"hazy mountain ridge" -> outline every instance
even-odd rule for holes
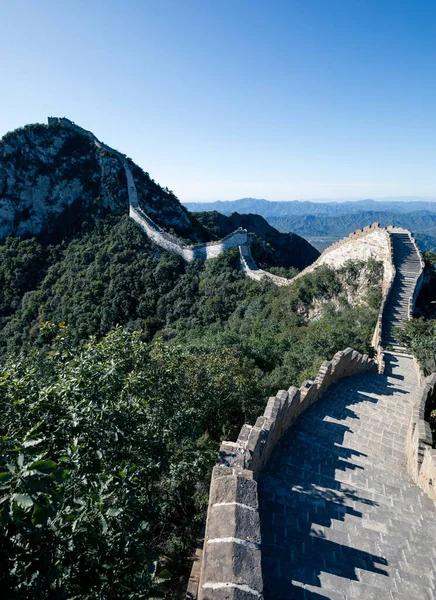
[[[234,201],[207,203],[184,203],[191,210],[212,210],[212,207],[226,215],[230,214],[234,211],[254,211],[263,216],[273,227],[282,232],[292,231],[305,238],[319,250],[322,251],[331,244],[354,231],[378,221],[382,226],[395,225],[403,227],[412,231],[423,250],[434,250],[436,246],[436,203],[428,200],[400,201],[376,201],[371,199],[352,202],[328,202],[296,201],[272,202],[261,199],[246,198]]]
[[[260,214],[266,218],[272,216],[307,215],[309,214],[331,216],[373,211],[380,212],[398,212],[405,213],[426,210],[436,214],[436,201],[426,200],[380,200],[366,199],[354,201],[337,202],[339,201],[324,202],[291,200],[293,201],[270,201],[263,199],[247,198],[228,201],[204,202],[182,202],[191,211],[217,211],[227,215],[233,212],[244,212]]]
[[[284,217],[268,217],[268,221],[280,231],[291,229],[300,235],[307,236],[324,236],[333,235],[342,237],[355,230],[377,222],[383,226],[394,225],[407,228],[413,231],[426,231],[429,235],[432,233],[436,234],[436,213],[422,210],[414,212],[401,214],[392,212],[374,211],[368,211],[337,216],[295,215]]]

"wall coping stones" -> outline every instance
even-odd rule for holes
[[[269,398],[264,414],[257,418],[255,425],[244,424],[235,442],[224,441],[221,445],[217,462],[212,472],[201,573],[198,583],[198,595],[192,595],[192,587],[187,598],[202,600],[250,600],[263,597],[263,588],[260,545],[261,541],[260,524],[258,509],[257,480],[281,436],[309,406],[321,397],[326,388],[341,378],[363,372],[376,370],[375,362],[366,355],[362,355],[352,349],[348,348],[335,354],[333,359],[322,364],[315,379],[306,381],[300,388],[292,387],[287,390],[279,390],[275,396]]]

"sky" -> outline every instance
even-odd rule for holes
[[[65,116],[95,133],[98,138],[129,156],[163,186],[168,186],[183,201],[207,201],[252,197],[282,200],[321,198],[351,199],[397,196],[436,197],[436,2],[432,0],[76,0],[0,0],[0,135],[25,124],[46,121],[47,116]]]

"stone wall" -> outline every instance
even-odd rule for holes
[[[246,243],[248,238],[248,234],[246,230],[240,228],[217,242],[193,245],[188,245],[178,238],[164,231],[157,225],[138,207],[134,207],[130,205],[129,216],[137,222],[150,239],[158,245],[166,250],[180,255],[188,262],[198,259],[208,259],[217,257],[223,252],[233,247],[237,247]]]
[[[386,290],[393,280],[394,272],[390,242],[390,238],[386,228],[381,228],[377,222],[360,230],[358,230],[327,248],[315,262],[293,278],[289,279],[276,276],[259,268],[252,257],[249,245],[240,248],[240,260],[241,268],[249,278],[260,281],[263,277],[268,277],[277,285],[287,285],[323,265],[327,265],[334,268],[342,267],[347,260],[361,260],[366,261],[370,258],[382,261],[384,266],[384,276],[383,285]]]
[[[389,244],[389,235],[386,228],[381,228],[379,223],[375,223],[361,230],[357,230],[346,237],[327,248],[314,263],[297,275],[293,280],[301,277],[322,265],[327,265],[336,268],[340,267],[348,260],[362,260],[366,261],[370,258],[383,261],[385,273],[385,280],[391,277],[392,262]]]
[[[280,437],[310,405],[317,401],[332,383],[344,377],[376,368],[374,360],[349,348],[335,354],[332,360],[323,363],[314,381],[307,381],[300,389],[292,387],[288,390],[281,390],[268,401],[264,414],[258,418],[254,426],[244,424],[236,442],[223,442],[220,448],[217,464],[213,469],[200,578],[191,579],[188,598],[203,600],[246,600],[262,597],[263,589],[260,546],[261,538],[258,508],[257,480]],[[197,593],[194,588],[196,580],[198,584]]]
[[[372,341],[372,345],[376,352],[378,366],[380,374],[383,374],[385,370],[384,351],[381,343],[382,339],[382,326],[383,312],[391,289],[395,278],[396,271],[393,260],[393,249],[390,236],[388,234],[388,249],[390,257],[390,266],[385,265],[385,270],[382,287],[382,299],[375,329]]]
[[[254,280],[259,281],[265,278],[272,280],[275,285],[282,286],[288,285],[293,280],[275,275],[259,268],[253,258],[251,252],[251,246],[247,243],[239,246],[240,256],[240,268],[246,275],[248,277]]]
[[[430,426],[426,419],[428,418],[431,407],[435,405],[436,399],[436,372],[425,378],[418,391],[409,426],[406,445],[407,463],[409,473],[413,481],[425,491],[432,499],[436,501],[436,449],[433,448],[432,434]]]

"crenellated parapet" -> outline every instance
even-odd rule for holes
[[[374,360],[349,348],[344,351],[336,353],[332,360],[323,363],[314,381],[308,381],[299,388],[292,387],[288,390],[281,390],[269,400],[263,415],[259,417],[254,425],[244,424],[235,443],[226,441],[221,444],[217,465],[213,468],[201,568],[196,564],[195,575],[190,581],[188,598],[202,600],[244,599],[261,598],[263,593],[263,584],[261,562],[261,533],[258,506],[257,481],[280,438],[306,409],[319,399],[331,384],[347,376],[376,370]]]
[[[137,222],[141,228],[152,241],[161,247],[170,252],[177,254],[188,262],[198,259],[208,259],[217,257],[224,251],[234,247],[238,247],[246,243],[248,238],[247,230],[240,228],[218,241],[193,245],[188,245],[177,237],[164,231],[147,216],[141,208],[130,205],[129,213],[131,218]]]

